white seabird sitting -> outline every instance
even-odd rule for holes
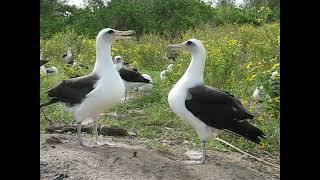
[[[77,61],[78,60],[74,59],[72,65],[74,67],[78,65]]]
[[[253,94],[254,101],[255,100],[259,102],[262,102],[263,98],[262,97],[263,86],[258,87],[260,88],[256,88]]]
[[[124,83],[126,88],[126,92],[125,99],[126,101],[126,96],[128,92],[130,97],[130,91],[133,90],[138,87],[142,86],[146,84],[152,84],[152,82],[144,77],[137,71],[129,69],[123,67],[123,63],[122,58],[121,56],[116,56],[114,59],[114,66],[120,75]]]
[[[57,86],[48,91],[48,96],[52,98],[49,102],[41,105],[40,108],[57,102],[61,102],[65,104],[67,108],[74,116],[78,124],[77,128],[79,141],[82,145],[81,132],[81,123],[93,121],[94,125],[96,142],[98,145],[105,144],[98,140],[97,124],[97,120],[101,112],[121,102],[121,100],[125,92],[125,86],[120,76],[114,67],[112,62],[111,51],[111,46],[113,41],[119,39],[131,39],[131,36],[136,33],[133,31],[120,31],[109,28],[105,28],[99,32],[96,39],[96,60],[93,72],[85,76],[75,78],[63,81]]]
[[[78,64],[78,63],[76,59],[72,59],[71,61],[67,62],[67,65],[74,67],[78,67],[88,69],[88,66],[82,64]]]
[[[167,79],[168,70],[167,72],[167,70],[163,70],[162,72],[161,70],[160,76],[161,80],[163,80]]]
[[[44,75],[45,77],[47,74],[46,69],[44,65],[44,64],[48,63],[48,61],[43,59],[43,53],[40,49],[40,74]]]
[[[153,81],[151,77],[152,76],[150,76],[147,74],[142,74],[142,76],[146,79],[148,79],[151,83],[146,84],[136,88],[135,90],[138,91],[146,92],[147,91],[151,91],[153,87]]]
[[[48,68],[46,68],[47,75],[48,74],[53,74],[51,75],[58,74],[58,69],[57,68],[53,66],[54,67]]]
[[[279,74],[277,70],[276,70],[272,73],[271,78],[272,80],[276,80],[276,78]]]
[[[160,79],[163,80],[167,79],[168,72],[169,73],[173,71],[172,66],[173,68],[173,64],[169,64],[171,65],[168,65],[167,69],[162,71],[161,71],[160,75]]]
[[[260,137],[264,137],[264,133],[260,130],[245,120],[252,119],[253,115],[251,114],[243,107],[241,102],[228,92],[221,91],[217,89],[204,84],[204,72],[206,56],[206,51],[202,43],[196,39],[191,39],[178,45],[169,45],[168,48],[174,50],[187,50],[192,56],[191,62],[187,70],[178,82],[177,82],[169,93],[168,98],[169,105],[175,115],[176,115],[191,125],[196,131],[201,140],[202,152],[202,158],[201,162],[205,163],[206,148],[205,146],[208,139],[212,134],[215,138],[220,130],[228,130],[244,137],[255,143],[260,143]]]
[[[63,54],[62,57],[63,61],[66,63],[68,63],[72,60],[73,56],[71,51],[71,47],[68,47],[67,53]]]
[[[169,64],[167,68],[167,72],[169,72],[169,73],[173,71],[172,66],[173,68],[173,64]]]

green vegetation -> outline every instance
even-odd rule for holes
[[[268,152],[278,159],[280,155],[280,99],[279,94],[273,92],[278,90],[270,80],[271,73],[277,69],[279,73],[280,53],[280,26],[277,8],[257,7],[238,9],[232,6],[223,6],[219,8],[211,8],[205,4],[194,0],[182,1],[158,1],[161,5],[156,14],[148,13],[156,11],[152,5],[155,1],[138,0],[129,2],[146,5],[141,7],[130,6],[119,0],[113,0],[108,7],[101,7],[90,13],[85,10],[79,10],[79,14],[67,17],[55,16],[45,16],[41,18],[41,37],[40,44],[46,58],[50,60],[46,67],[56,66],[59,70],[59,74],[54,76],[41,77],[41,103],[49,101],[44,93],[62,80],[74,75],[84,75],[92,70],[95,62],[95,37],[98,31],[108,26],[124,30],[133,29],[140,33],[137,41],[121,41],[113,43],[112,56],[121,55],[125,61],[130,62],[143,73],[149,74],[155,82],[154,89],[148,94],[131,99],[105,112],[116,112],[120,114],[128,114],[128,110],[137,109],[143,110],[146,114],[126,117],[118,120],[102,116],[98,122],[111,126],[117,126],[136,132],[140,138],[156,139],[185,140],[196,142],[197,147],[201,147],[195,131],[187,124],[172,113],[167,102],[167,95],[171,88],[183,74],[190,61],[190,54],[184,53],[178,55],[172,72],[164,82],[160,80],[160,72],[166,68],[169,64],[164,58],[166,46],[172,43],[179,43],[193,37],[200,39],[206,47],[207,55],[205,74],[205,82],[210,85],[230,92],[242,100],[245,107],[255,114],[255,118],[252,122],[266,133],[267,137],[260,146],[254,144],[232,134],[222,133],[219,137],[246,151],[260,155]],[[47,117],[56,122],[67,124],[73,123],[73,118],[69,113],[65,112],[62,105],[56,104],[43,109]],[[79,63],[87,65],[90,69],[70,68],[61,62],[61,56],[70,45],[73,50],[73,54]],[[256,104],[252,98],[253,91],[260,85],[264,86],[265,93],[270,96],[263,103],[265,109],[260,112],[256,112]],[[218,150],[229,150],[225,146],[216,141],[209,141],[208,148]],[[49,123],[41,116],[41,129],[45,128]],[[177,15],[179,23],[168,21],[173,14]],[[185,2],[197,4],[191,7],[184,8]],[[174,10],[171,15],[163,11]],[[197,8],[204,8],[198,11],[193,11]],[[143,10],[147,14],[138,14]],[[136,19],[126,18],[130,15]],[[114,20],[115,15],[120,19]]]

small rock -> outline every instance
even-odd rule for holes
[[[58,144],[63,143],[60,139],[60,138],[53,136],[45,140],[45,143],[50,144]]]
[[[116,128],[104,126],[103,125],[100,129],[100,133],[103,135],[110,136],[128,136],[128,134],[127,130],[120,128]]]
[[[49,147],[53,148],[57,148],[56,147],[55,145],[53,145]]]
[[[135,151],[134,150],[133,157],[137,157],[137,152]]]

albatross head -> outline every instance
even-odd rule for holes
[[[127,40],[128,39],[132,39],[135,34],[135,31],[131,30],[125,31],[121,31],[109,28],[104,28],[106,29],[101,30],[98,35],[97,38],[102,37],[104,40],[109,41],[113,41],[121,39]]]
[[[122,62],[123,64],[122,57],[118,55],[119,56],[115,56],[114,59],[114,63],[117,64],[121,63],[122,65]]]
[[[205,48],[201,42],[200,40],[196,39],[192,38],[194,39],[189,39],[189,40],[179,44],[174,45],[170,45],[169,44],[168,49],[175,50],[185,50],[194,55],[199,53],[201,54],[206,52]]]

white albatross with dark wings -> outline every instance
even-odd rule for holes
[[[50,101],[40,106],[40,108],[57,102],[61,102],[65,104],[68,111],[72,112],[77,122],[78,126],[77,130],[80,144],[82,144],[81,133],[81,123],[85,121],[87,122],[92,121],[94,122],[94,131],[96,139],[96,143],[100,145],[105,143],[98,141],[97,120],[101,112],[108,109],[121,102],[125,92],[125,87],[120,76],[114,67],[111,55],[111,45],[114,40],[121,39],[131,39],[131,36],[136,33],[133,31],[120,31],[110,28],[106,28],[99,32],[96,39],[96,60],[93,72],[85,76],[65,80],[55,87],[47,92],[48,96],[52,98]]]
[[[175,85],[169,93],[168,98],[169,105],[175,115],[186,121],[189,124],[195,129],[201,141],[202,149],[202,158],[200,162],[205,163],[206,149],[205,145],[210,136],[216,137],[218,132],[221,130],[227,130],[242,136],[247,139],[255,143],[260,143],[260,139],[265,136],[263,132],[251,124],[247,120],[253,118],[253,115],[247,111],[239,100],[229,93],[209,86],[205,85],[203,75],[204,77],[204,71],[206,56],[206,51],[202,43],[196,39],[192,39],[177,45],[169,45],[168,48],[174,50],[185,50],[191,53],[192,57],[190,65],[182,77]]]

